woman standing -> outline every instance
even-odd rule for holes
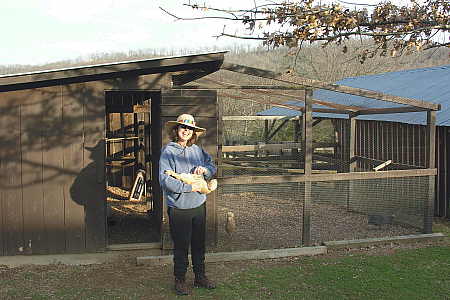
[[[195,277],[194,286],[210,289],[215,288],[215,284],[205,276],[205,243],[206,211],[205,207],[206,195],[199,193],[200,185],[196,183],[190,185],[165,174],[164,171],[171,170],[177,173],[190,173],[203,175],[206,179],[210,179],[217,171],[210,155],[201,148],[195,144],[198,138],[206,129],[197,126],[192,115],[182,114],[174,121],[166,122],[171,140],[162,150],[160,160],[159,179],[168,208],[170,230],[174,245],[174,264],[175,290],[178,295],[188,295],[189,291],[186,284],[185,276],[189,265],[188,256],[189,246],[191,250],[192,264]]]

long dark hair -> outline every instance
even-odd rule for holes
[[[176,142],[178,141],[178,129],[179,125],[175,126],[174,126],[170,129],[169,130],[169,137],[171,141]],[[198,139],[198,136],[196,131],[194,129],[192,136],[187,142],[187,146],[192,146],[192,145],[197,143]]]

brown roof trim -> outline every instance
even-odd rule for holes
[[[71,68],[35,72],[18,74],[13,74],[0,76],[0,91],[14,90],[79,82],[108,79],[126,76],[133,76],[189,70],[200,70],[204,72],[211,73],[219,69],[224,59],[224,55],[226,51],[208,53],[182,56],[130,61]]]
[[[349,94],[371,98],[378,100],[386,101],[401,104],[408,105],[429,110],[441,110],[441,105],[426,101],[385,94],[379,92],[335,84],[301,77],[297,75],[276,73],[272,71],[245,66],[237,64],[223,63],[221,69],[253,76],[267,78],[298,85],[310,87],[311,88],[324,89]]]

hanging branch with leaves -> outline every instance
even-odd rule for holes
[[[260,5],[255,4],[252,8],[241,10],[229,10],[188,3],[184,5],[204,12],[204,16],[196,18],[186,18],[180,17],[163,9],[167,13],[179,20],[219,19],[241,23],[246,29],[247,35],[239,35],[226,32],[226,27],[217,37],[223,36],[242,39],[262,40],[264,45],[275,47],[286,46],[293,49],[300,49],[304,43],[321,43],[324,47],[330,44],[341,45],[344,52],[348,51],[344,41],[354,38],[369,39],[373,40],[373,47],[365,47],[359,55],[361,62],[376,55],[385,56],[394,56],[439,47],[450,47],[450,0],[427,0],[423,1],[411,0],[409,4],[404,6],[399,6],[389,2],[381,2],[377,5],[359,4],[342,1],[329,4],[321,4],[321,1],[311,0],[298,0],[275,3],[271,2]],[[351,10],[347,5],[354,5]]]

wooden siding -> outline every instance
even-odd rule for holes
[[[64,160],[63,156],[64,150],[64,143],[58,142],[63,140],[63,98],[56,94],[61,88],[57,87],[52,90],[53,96],[47,98],[47,108],[42,121],[45,126],[43,126],[43,179],[43,189],[44,209],[43,214],[45,222],[45,227],[44,231],[46,238],[47,246],[46,253],[64,253],[66,249],[65,215],[64,196],[60,178],[64,168]]]
[[[36,126],[36,123],[42,123],[43,112],[40,108],[39,98],[41,97],[41,93],[34,93],[23,97],[24,101],[20,108],[20,120],[21,126],[20,135],[22,186],[23,230],[23,252],[28,254],[45,252],[46,244],[44,232],[44,226],[45,222],[43,214],[44,205],[42,187],[40,183],[44,180],[42,176],[43,170],[43,153],[42,148],[43,130],[43,126]]]
[[[434,208],[434,212],[436,216],[445,217],[450,218],[450,193],[449,188],[450,182],[449,183],[450,174],[450,162],[449,158],[450,154],[450,128],[446,126],[438,126],[436,134],[436,167],[438,171],[436,186],[436,200]]]
[[[392,164],[382,170],[395,170],[421,168],[426,168],[428,164],[429,148],[427,145],[427,130],[426,126],[391,122],[369,121],[365,120],[357,120],[356,141],[357,171],[372,171],[373,167],[387,160],[393,160]],[[434,205],[434,216],[449,217],[450,200],[449,187],[450,163],[448,158],[449,154],[450,132],[448,127],[442,126],[436,126],[436,167],[438,172],[436,178],[436,195]],[[348,142],[346,139],[349,128],[349,120],[343,119],[335,119],[333,121],[337,134],[338,150],[336,152],[337,158],[343,162],[342,166],[348,160]]]
[[[86,175],[83,171],[84,160],[83,151],[84,153],[83,140],[84,101],[85,103],[84,95],[79,95],[82,97],[77,97],[69,91],[74,89],[74,93],[81,93],[81,86],[70,86],[67,88],[63,88],[62,93],[63,135],[64,146],[63,151],[63,156],[64,170],[69,170],[62,177],[62,183],[64,199],[64,208],[66,235],[66,249],[70,249],[70,252],[81,252],[84,248],[85,238],[84,205],[86,200],[84,199],[83,188],[89,182],[89,178],[78,177],[78,175]]]
[[[333,119],[332,121],[335,131],[335,139],[336,145],[334,151],[336,160],[340,161],[336,167],[337,172],[341,173],[342,172],[348,172],[349,168],[349,139],[350,135],[349,120]],[[359,141],[358,131],[356,137],[357,144],[360,140]]]
[[[82,189],[82,195],[85,214],[85,251],[93,252],[104,248],[106,243],[106,226],[105,179],[105,165],[104,118],[105,114],[104,95],[102,89],[102,85],[97,83],[100,87],[96,88],[91,84],[93,90],[98,90],[91,98],[89,87],[83,91],[84,105],[83,117],[84,139],[82,172],[85,178],[90,181]]]
[[[22,210],[23,206],[21,188],[22,181],[21,176],[20,134],[20,106],[13,104],[20,95],[15,94],[14,97],[0,106],[2,113],[0,132],[1,149],[0,164],[0,191],[2,223],[2,249],[3,255],[8,255],[19,253],[19,249],[24,246],[23,239],[23,233]]]
[[[2,101],[2,121],[4,130],[0,134],[2,140],[1,151],[1,166],[5,179],[0,193],[2,201],[2,235],[3,255],[60,253],[65,252],[84,252],[88,249],[95,250],[104,245],[104,233],[98,236],[97,232],[104,230],[101,219],[105,212],[97,206],[104,203],[104,182],[97,169],[103,170],[103,162],[101,158],[93,164],[92,158],[85,147],[94,146],[102,141],[103,131],[103,93],[96,95],[86,94],[88,90],[84,84],[73,85],[11,92],[7,96],[8,101]],[[101,143],[97,152],[102,153]]]
[[[167,87],[168,77],[157,74],[137,77],[118,78],[104,81],[96,81],[1,93],[0,109],[1,113],[0,121],[0,255],[67,253],[75,253],[101,251],[106,248],[106,225],[105,180],[104,168],[105,164],[105,90],[115,90],[120,89],[133,90],[145,88],[158,89],[163,85]]]

